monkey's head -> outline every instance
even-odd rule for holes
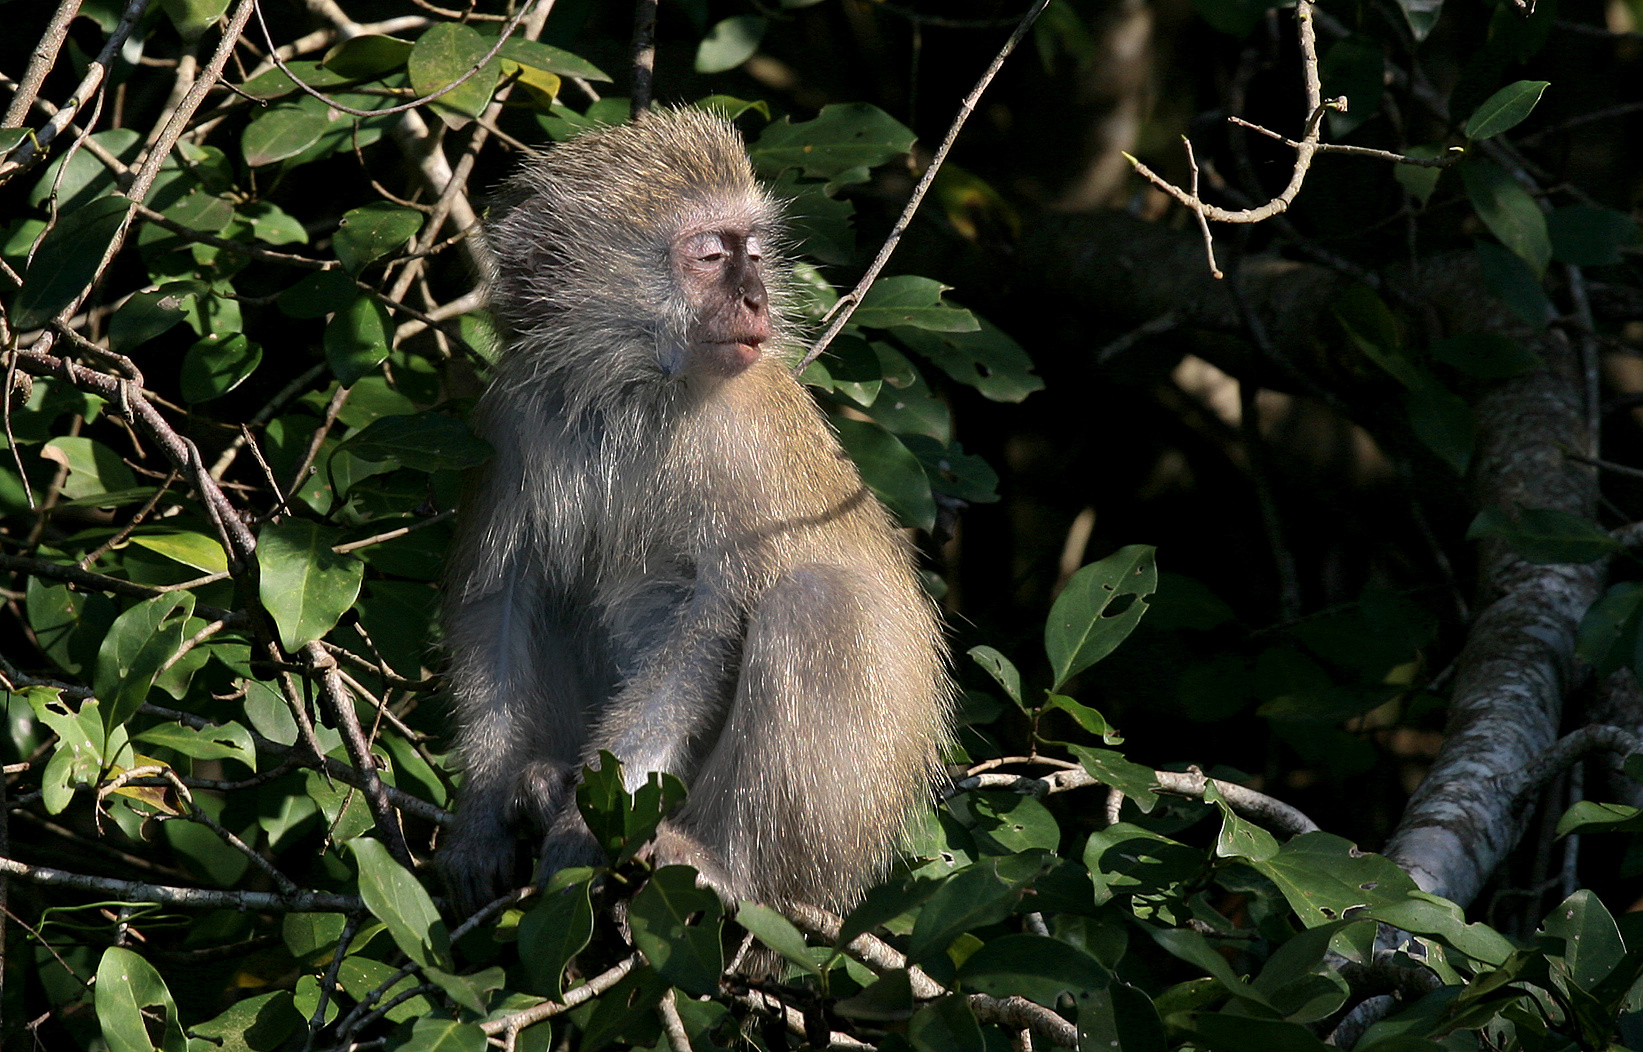
[[[696,109],[664,109],[645,114],[632,124],[598,129],[546,151],[507,182],[486,226],[497,261],[491,284],[491,303],[511,335],[511,354],[526,357],[532,377],[598,378],[605,390],[678,378],[711,381],[744,371],[781,336],[779,301],[783,271],[772,251],[780,235],[780,209],[756,182],[739,135],[728,122]]]

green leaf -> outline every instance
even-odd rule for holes
[[[1637,647],[1639,615],[1643,608],[1643,584],[1636,582],[1622,582],[1609,586],[1604,595],[1587,609],[1579,626],[1576,655],[1591,666],[1597,675],[1605,678],[1621,667],[1633,662]]]
[[[488,1041],[486,1033],[479,1024],[432,1016],[425,1016],[413,1022],[408,1040],[395,1044],[395,1048],[403,1052],[486,1052]]]
[[[1493,333],[1469,333],[1441,340],[1432,345],[1432,359],[1448,364],[1471,376],[1487,379],[1506,379],[1531,372],[1542,364],[1539,356],[1510,337]]]
[[[120,947],[110,947],[104,951],[98,966],[93,993],[96,1016],[102,1036],[110,1052],[152,1052],[157,1048],[167,1052],[187,1052],[188,1045],[173,998],[158,972],[138,954]],[[145,1011],[154,1022],[159,1044],[151,1037]]]
[[[43,326],[74,301],[94,277],[105,253],[122,227],[131,202],[122,196],[100,197],[79,209],[60,215],[56,226],[48,232],[32,258],[10,311],[10,328],[19,333]]]
[[[253,118],[241,135],[241,149],[247,164],[252,167],[268,165],[300,154],[319,141],[330,125],[324,114],[299,105],[291,104],[276,106]]]
[[[1031,797],[1011,792],[977,790],[956,797],[951,805],[971,829],[979,846],[991,854],[1013,854],[1037,848],[1053,853],[1060,845],[1061,831],[1053,815],[1040,801]]]
[[[1464,133],[1469,140],[1480,141],[1502,133],[1514,127],[1528,117],[1550,82],[1519,80],[1498,90],[1479,106],[1466,123]]]
[[[194,596],[188,592],[173,592],[137,603],[115,619],[98,652],[94,690],[104,704],[105,728],[110,729],[123,725],[140,707],[164,664],[175,654],[183,639],[187,620],[194,610]]]
[[[195,342],[184,355],[180,375],[180,389],[185,401],[199,403],[219,397],[233,390],[246,380],[262,361],[262,348],[252,342],[241,332],[218,336],[210,336]]]
[[[947,444],[928,435],[902,432],[898,436],[923,466],[933,491],[970,503],[991,503],[1000,499],[997,489],[999,476],[982,457],[965,454],[958,443]]]
[[[1560,836],[1576,833],[1617,832],[1632,833],[1643,832],[1643,810],[1626,805],[1583,800],[1573,805],[1559,821],[1556,832]]]
[[[219,573],[227,571],[227,557],[219,541],[201,534],[187,531],[140,532],[130,537],[130,543],[164,555],[178,562],[206,573]]]
[[[1430,936],[1474,959],[1492,965],[1500,965],[1512,956],[1514,948],[1510,940],[1482,923],[1467,924],[1462,909],[1451,901],[1411,888],[1401,901],[1371,907],[1365,915],[1416,934]],[[1376,858],[1390,868],[1396,870],[1390,861],[1374,856],[1365,856]]]
[[[573,77],[596,82],[612,82],[612,78],[590,62],[568,51],[538,42],[515,37],[509,39],[503,46],[498,55],[522,65],[544,70],[564,77]]]
[[[1590,890],[1582,889],[1575,892],[1547,915],[1540,928],[1543,935],[1563,940],[1562,956],[1574,981],[1589,990],[1606,977],[1626,952],[1626,946],[1615,920],[1603,903]]]
[[[435,411],[416,414],[381,417],[350,437],[341,447],[359,459],[372,462],[391,462],[422,471],[471,468],[483,464],[494,455],[494,449],[459,420]]]
[[[1137,804],[1143,812],[1150,812],[1157,802],[1156,785],[1156,773],[1153,769],[1129,760],[1118,752],[1071,744],[1069,749],[1087,772],[1100,783],[1119,790]]]
[[[867,486],[904,525],[929,531],[934,526],[936,510],[928,478],[918,460],[901,441],[878,425],[840,416],[832,419],[840,441],[857,465]]]
[[[909,1022],[907,1036],[916,1052],[986,1052],[988,1045],[967,999],[961,995],[949,995],[919,1009]]]
[[[852,318],[855,324],[875,328],[889,328],[899,326],[945,332],[976,332],[981,327],[975,316],[966,310],[941,304],[941,294],[947,287],[932,279],[911,275],[899,275],[881,279],[869,289]]]
[[[1442,0],[1398,0],[1398,4],[1404,15],[1416,43],[1423,42],[1441,15]]]
[[[691,996],[718,993],[721,972],[725,971],[725,949],[720,943],[720,929],[725,910],[717,893],[697,886],[697,872],[688,866],[662,866],[644,885],[628,907],[628,920],[633,926],[633,943],[659,975]]]
[[[1101,737],[1107,744],[1118,744],[1122,739],[1099,711],[1084,705],[1067,696],[1053,693],[1047,695],[1044,706],[1045,710],[1057,710],[1067,713],[1083,731]]]
[[[1587,205],[1574,204],[1555,208],[1547,217],[1548,230],[1552,245],[1554,258],[1561,262],[1583,266],[1607,266],[1623,263],[1622,249],[1638,245],[1643,239],[1643,228],[1625,212]]]
[[[944,951],[962,933],[999,922],[1009,915],[1025,891],[1025,883],[1002,874],[999,863],[1009,860],[992,858],[960,870],[949,877],[929,896],[915,924],[908,946],[908,963],[919,964]]]
[[[520,955],[534,990],[562,1002],[565,965],[588,945],[593,931],[593,912],[590,897],[590,879],[584,879],[554,891],[547,891],[520,923],[519,932]]]
[[[1323,95],[1326,99],[1345,96],[1350,104],[1344,113],[1335,109],[1326,110],[1326,116],[1331,136],[1335,138],[1345,137],[1378,112],[1384,88],[1385,58],[1381,45],[1371,37],[1355,35],[1336,41],[1323,56],[1319,68]]]
[[[1532,195],[1503,168],[1481,157],[1469,156],[1459,167],[1469,199],[1480,218],[1502,244],[1528,263],[1537,276],[1543,274],[1552,252],[1545,216]]]
[[[1022,996],[1046,1008],[1054,1009],[1063,992],[1074,995],[1105,988],[1113,979],[1112,973],[1093,958],[1076,947],[1056,939],[1030,934],[1010,934],[989,941],[968,958],[958,971],[958,978],[965,988],[999,997]]]
[[[631,1044],[623,1039],[641,1022],[650,1023],[656,1007],[670,987],[652,968],[642,965],[633,969],[629,974],[598,998],[584,1028],[580,1046],[581,1052],[596,1052],[615,1041],[622,1041],[624,1048]]]
[[[359,871],[359,890],[368,910],[383,923],[399,949],[420,965],[449,967],[450,946],[447,929],[427,892],[411,873],[393,859],[384,845],[370,838],[360,838],[348,842]]]
[[[387,202],[378,201],[349,211],[342,216],[333,243],[337,255],[349,274],[357,275],[365,266],[395,251],[414,237],[421,230],[424,219],[422,213]]]
[[[335,554],[330,548],[339,541],[336,531],[306,520],[291,519],[264,527],[258,539],[257,556],[260,568],[259,597],[275,621],[283,647],[293,653],[327,633],[356,600],[363,578],[364,563],[349,556]]]
[[[316,318],[345,309],[361,295],[359,287],[349,274],[339,269],[313,272],[279,294],[276,301],[283,312],[290,317],[300,319]]]
[[[1277,885],[1302,923],[1309,927],[1344,919],[1350,912],[1363,908],[1399,905],[1416,888],[1411,878],[1385,857],[1362,852],[1345,839],[1322,832],[1304,833],[1281,845],[1276,855],[1263,859],[1251,859],[1251,865]]]
[[[1542,286],[1540,278],[1526,261],[1517,255],[1493,243],[1481,239],[1474,242],[1474,250],[1478,258],[1480,274],[1489,290],[1500,299],[1513,314],[1530,326],[1543,329],[1557,314]]]
[[[978,329],[963,332],[908,328],[893,329],[896,338],[940,368],[956,381],[972,387],[990,400],[1017,403],[1044,386],[1043,380],[1032,373],[1033,363],[1019,343],[985,319],[976,318]]]
[[[204,283],[196,281],[178,281],[164,283],[154,290],[133,294],[114,314],[109,327],[109,341],[114,350],[125,353],[166,332],[184,319],[187,304],[193,298],[208,290]]]
[[[405,65],[413,49],[413,43],[381,34],[365,34],[347,39],[332,47],[321,61],[324,67],[353,80],[374,80]]]
[[[1147,609],[1146,598],[1157,589],[1157,568],[1153,546],[1131,545],[1100,561],[1083,567],[1070,578],[1053,605],[1045,630],[1045,644],[1055,679],[1054,691],[1060,692],[1070,678],[1107,656],[1128,636]]]
[[[210,727],[199,729],[176,723],[160,723],[136,735],[134,740],[168,748],[194,759],[207,760],[234,759],[244,764],[254,773],[257,769],[255,746],[250,733],[245,727],[234,721]]]
[[[829,179],[852,168],[878,166],[908,153],[916,137],[911,131],[878,108],[864,103],[826,105],[812,121],[795,123],[785,120],[768,125],[749,151],[756,167],[770,177],[788,168],[799,168],[809,177]]]
[[[105,766],[105,745],[110,741],[102,720],[98,700],[90,697],[80,703],[78,710],[69,708],[55,688],[31,688],[21,692],[38,719],[57,735],[59,740],[41,779],[42,802],[49,814],[60,814],[69,804],[76,788],[95,784]]]
[[[1458,474],[1465,475],[1475,445],[1476,421],[1470,406],[1465,401],[1428,376],[1422,386],[1405,394],[1405,407],[1415,436]]]
[[[794,925],[779,913],[769,907],[743,899],[739,904],[734,918],[737,923],[783,957],[805,971],[818,976],[822,973],[812,956],[804,937]]]
[[[185,41],[192,42],[219,20],[227,7],[228,0],[160,0],[160,6],[170,18]]]
[[[408,69],[412,85],[418,96],[428,95],[458,80],[480,63],[490,49],[490,44],[474,28],[454,22],[440,22],[428,29],[416,42],[408,61]],[[499,68],[493,63],[454,89],[430,103],[441,120],[453,129],[459,129],[483,112],[497,83]]]
[[[714,25],[700,43],[695,58],[695,69],[697,73],[709,74],[723,72],[740,66],[757,51],[758,46],[769,26],[769,19],[761,15],[741,15],[724,19]]]
[[[1441,178],[1443,168],[1406,164],[1395,164],[1393,170],[1394,177],[1403,189],[1423,208],[1427,205]],[[1404,153],[1411,158],[1434,159],[1445,155],[1446,149],[1440,146],[1423,144],[1407,148]]]
[[[338,311],[326,325],[323,340],[327,360],[333,373],[342,385],[351,386],[378,367],[388,357],[393,329],[390,317],[382,304],[369,296],[360,296],[345,308]]]
[[[1327,1045],[1302,1025],[1281,1020],[1238,1016],[1222,1013],[1202,1012],[1193,1017],[1193,1027],[1196,1035],[1211,1052],[1247,1052],[1252,1049],[1259,1049],[1263,1052],[1332,1052],[1332,1046]]]
[[[1528,562],[1543,565],[1565,563],[1589,563],[1616,553],[1623,547],[1588,518],[1555,509],[1519,508],[1515,516],[1498,507],[1488,507],[1479,512],[1468,529],[1465,539],[1474,540],[1486,537],[1499,537]]]
[[[278,990],[239,1001],[213,1019],[188,1027],[192,1036],[211,1042],[217,1052],[263,1052],[284,1047],[284,1043],[306,1020],[296,1009],[292,993],[287,990]]]
[[[1019,672],[1010,660],[997,650],[989,646],[982,645],[970,649],[967,654],[980,666],[1003,688],[1008,696],[1019,706],[1023,705]]]
[[[56,437],[41,447],[41,457],[69,469],[62,487],[63,494],[76,500],[125,491],[137,487],[135,476],[115,451],[100,443],[85,437],[65,435]]]

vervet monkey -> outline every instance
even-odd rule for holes
[[[468,910],[509,886],[514,869],[514,828],[527,821],[543,834],[542,869],[604,861],[573,800],[579,770],[606,749],[620,759],[630,792],[661,770],[688,785],[688,802],[662,826],[650,851],[656,864],[691,863],[722,896],[845,908],[888,866],[912,809],[925,799],[949,737],[950,691],[938,618],[915,573],[911,552],[791,370],[795,351],[781,308],[788,296],[778,206],[756,182],[740,138],[728,122],[692,109],[652,111],[631,124],[591,131],[529,162],[507,183],[486,227],[496,258],[489,295],[507,342],[477,417],[496,455],[465,501],[445,584],[445,616],[466,781],[442,866],[457,903]]]

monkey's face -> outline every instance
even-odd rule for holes
[[[684,360],[667,364],[671,373],[690,372],[725,378],[740,373],[757,360],[772,332],[763,267],[763,249],[757,230],[729,225],[687,230],[674,239],[671,255],[674,275],[690,313]]]

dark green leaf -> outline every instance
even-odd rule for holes
[[[284,1042],[305,1020],[295,1007],[292,993],[285,989],[242,999],[211,1020],[189,1026],[189,1034],[211,1042],[222,1052],[263,1052],[284,1047]]]
[[[351,556],[335,554],[330,548],[339,541],[335,531],[306,520],[291,519],[264,527],[259,536],[257,554],[260,570],[259,597],[274,620],[285,650],[293,653],[330,630],[355,601],[362,583],[364,564]]]
[[[863,103],[825,105],[814,120],[794,124],[786,120],[770,124],[748,151],[759,170],[772,176],[787,168],[799,168],[808,176],[827,179],[854,167],[876,167],[908,152],[915,140],[914,134],[879,108]]]
[[[1524,559],[1535,564],[1588,563],[1608,556],[1620,550],[1621,545],[1589,519],[1560,510],[1519,508],[1515,517],[1497,506],[1480,510],[1465,535],[1469,541],[1485,537],[1499,537]]]
[[[247,379],[263,359],[261,347],[247,339],[241,332],[223,336],[212,336],[198,341],[185,353],[181,367],[180,388],[184,399],[191,403],[204,402],[232,391]]]
[[[413,43],[380,34],[366,34],[347,39],[332,47],[322,60],[325,67],[351,79],[365,80],[378,78],[405,65],[413,49]]]
[[[388,356],[393,329],[391,320],[384,306],[371,297],[360,296],[345,308],[338,311],[326,325],[323,340],[327,359],[333,373],[342,385],[351,386],[379,366]]]
[[[1053,605],[1045,630],[1045,644],[1055,678],[1054,690],[1059,692],[1070,678],[1107,656],[1128,636],[1147,609],[1146,598],[1157,589],[1157,571],[1154,548],[1144,545],[1130,545],[1101,561],[1083,567],[1070,578]]]
[[[1550,82],[1520,80],[1498,90],[1479,106],[1467,122],[1464,131],[1467,138],[1477,141],[1489,138],[1507,131],[1528,117]]]
[[[872,328],[906,327],[944,332],[974,332],[980,329],[979,323],[969,311],[942,305],[941,296],[946,287],[932,279],[911,275],[901,275],[881,279],[869,289],[852,318],[853,323]]]
[[[1019,343],[985,319],[976,318],[978,328],[971,331],[935,331],[917,328],[898,328],[893,331],[897,339],[938,366],[956,381],[971,386],[992,401],[1019,402],[1044,386],[1043,380],[1032,373],[1033,363]]]
[[[362,460],[374,462],[392,462],[421,471],[470,468],[485,463],[495,453],[490,444],[477,436],[459,420],[438,412],[431,411],[417,414],[381,417],[350,437],[341,448]]]
[[[738,924],[756,936],[761,942],[804,971],[820,976],[821,971],[810,952],[804,937],[792,923],[775,910],[757,903],[745,900],[739,903],[734,919]]]
[[[1443,168],[1420,165],[1396,164],[1392,173],[1401,187],[1423,208],[1427,205],[1442,176]],[[1409,157],[1425,159],[1434,159],[1444,155],[1446,151],[1443,147],[1430,145],[1417,145],[1405,149],[1404,153]]]
[[[629,913],[635,946],[643,952],[648,963],[666,980],[694,997],[717,992],[724,964],[720,933],[723,908],[716,892],[697,886],[697,871],[687,866],[669,866],[659,869],[631,901]]]
[[[206,291],[207,285],[197,281],[167,282],[154,290],[134,294],[116,311],[110,323],[109,334],[110,343],[114,350],[126,353],[167,331],[185,318],[185,309],[189,300]]]
[[[1345,112],[1333,108],[1326,112],[1331,136],[1338,138],[1348,135],[1378,112],[1384,87],[1385,60],[1381,44],[1368,36],[1352,35],[1333,43],[1322,58],[1319,68],[1324,99],[1346,96],[1349,104]]]
[[[923,466],[933,491],[970,503],[991,503],[998,500],[998,475],[982,457],[965,454],[958,443],[946,444],[926,434],[903,433],[898,436]]]
[[[1470,333],[1443,339],[1432,345],[1432,355],[1434,360],[1448,364],[1471,376],[1488,379],[1504,379],[1529,373],[1542,364],[1539,356],[1510,337],[1493,333]]]
[[[910,527],[928,530],[934,526],[936,509],[926,474],[915,456],[893,435],[876,424],[836,416],[833,421],[841,443],[860,469],[864,482],[901,522]]]
[[[1143,812],[1150,812],[1156,803],[1156,774],[1153,769],[1133,762],[1114,751],[1071,745],[1070,750],[1090,776],[1105,785],[1119,790],[1137,804]]]
[[[227,8],[228,0],[160,0],[160,6],[170,18],[185,41],[192,41],[217,22]]]
[[[514,37],[505,43],[499,55],[522,65],[534,67],[565,77],[574,77],[586,80],[610,83],[612,78],[590,62],[570,52],[535,41]]]
[[[1036,848],[1053,853],[1059,846],[1061,835],[1059,826],[1050,811],[1036,799],[1012,792],[977,790],[957,796],[949,803],[955,813],[971,828],[979,847],[991,854],[1012,854]]]
[[[1001,872],[1000,864],[1008,860],[996,858],[977,863],[948,877],[926,901],[915,924],[908,949],[908,962],[918,964],[943,951],[964,932],[999,922],[1008,916],[1025,891],[1024,883]]]
[[[1478,240],[1473,245],[1478,258],[1480,273],[1489,289],[1520,319],[1533,327],[1542,328],[1555,317],[1556,312],[1543,288],[1539,277],[1525,260],[1511,252],[1488,241]]]
[[[966,653],[1004,688],[1009,697],[1019,706],[1023,704],[1019,671],[1004,655],[992,647],[983,645],[972,648]]]
[[[187,620],[194,608],[194,594],[185,591],[169,593],[137,603],[115,619],[99,650],[94,684],[97,695],[103,702],[106,729],[122,726],[141,706],[161,668],[181,646]]]
[[[351,276],[340,268],[312,273],[278,295],[277,302],[283,312],[293,318],[304,319],[321,317],[327,314],[344,310],[360,296],[360,290]]]
[[[1620,961],[1627,948],[1614,918],[1591,890],[1583,889],[1575,892],[1549,913],[1542,923],[1541,934],[1563,941],[1562,957],[1575,983],[1589,989],[1601,982]]]
[[[43,326],[78,297],[95,275],[105,253],[122,227],[130,202],[121,196],[110,196],[97,199],[77,210],[61,215],[56,226],[47,233],[26,270],[23,285],[12,304],[9,319],[12,330],[20,332]]]
[[[334,250],[348,273],[356,275],[367,265],[395,251],[416,236],[424,222],[420,212],[386,202],[374,202],[344,213],[333,241]]]
[[[989,941],[967,959],[957,973],[964,988],[1000,997],[1021,996],[1053,1010],[1063,992],[1075,995],[1104,988],[1113,980],[1112,974],[1092,957],[1073,946],[1055,939],[1031,934],[1010,934]]]
[[[768,18],[760,15],[740,15],[724,19],[714,25],[700,43],[695,58],[695,68],[698,73],[709,74],[723,72],[739,66],[755,53],[770,23]]]
[[[412,86],[420,96],[428,95],[462,78],[483,60],[490,47],[484,37],[468,26],[453,22],[440,22],[428,29],[416,42],[407,63]],[[430,104],[448,126],[458,130],[483,112],[496,85],[499,70],[494,62]]]
[[[445,925],[427,892],[411,873],[403,868],[380,842],[369,838],[359,838],[349,842],[359,873],[359,888],[361,896],[372,915],[383,922],[396,945],[411,959],[421,965],[449,965],[449,937]]]
[[[329,123],[323,114],[298,105],[279,105],[252,119],[241,135],[241,149],[248,165],[258,167],[296,156],[315,144],[326,131]]]
[[[93,991],[97,1022],[110,1052],[187,1052],[188,1046],[174,1000],[159,973],[138,954],[120,947],[110,947],[104,951],[98,966]],[[150,1034],[144,1012],[154,1021],[158,1043]]]
[[[1632,833],[1643,832],[1643,810],[1625,805],[1583,800],[1575,803],[1560,820],[1556,830],[1559,836],[1575,833],[1620,832]]]
[[[1537,276],[1542,274],[1551,257],[1551,246],[1544,214],[1532,195],[1505,169],[1481,157],[1469,156],[1459,167],[1468,196],[1479,217],[1504,246],[1528,263]]]
[[[950,995],[919,1009],[908,1023],[908,1037],[917,1052],[986,1052],[988,1045],[967,999],[960,995]]]
[[[1556,208],[1546,217],[1554,258],[1561,262],[1583,266],[1603,266],[1619,264],[1623,261],[1622,249],[1634,246],[1643,240],[1643,230],[1626,212],[1586,205],[1574,204]]]
[[[593,931],[593,913],[589,895],[590,883],[584,879],[556,891],[547,891],[521,922],[519,929],[520,955],[535,991],[558,1000],[563,1000],[564,969],[573,957],[587,946]]]

